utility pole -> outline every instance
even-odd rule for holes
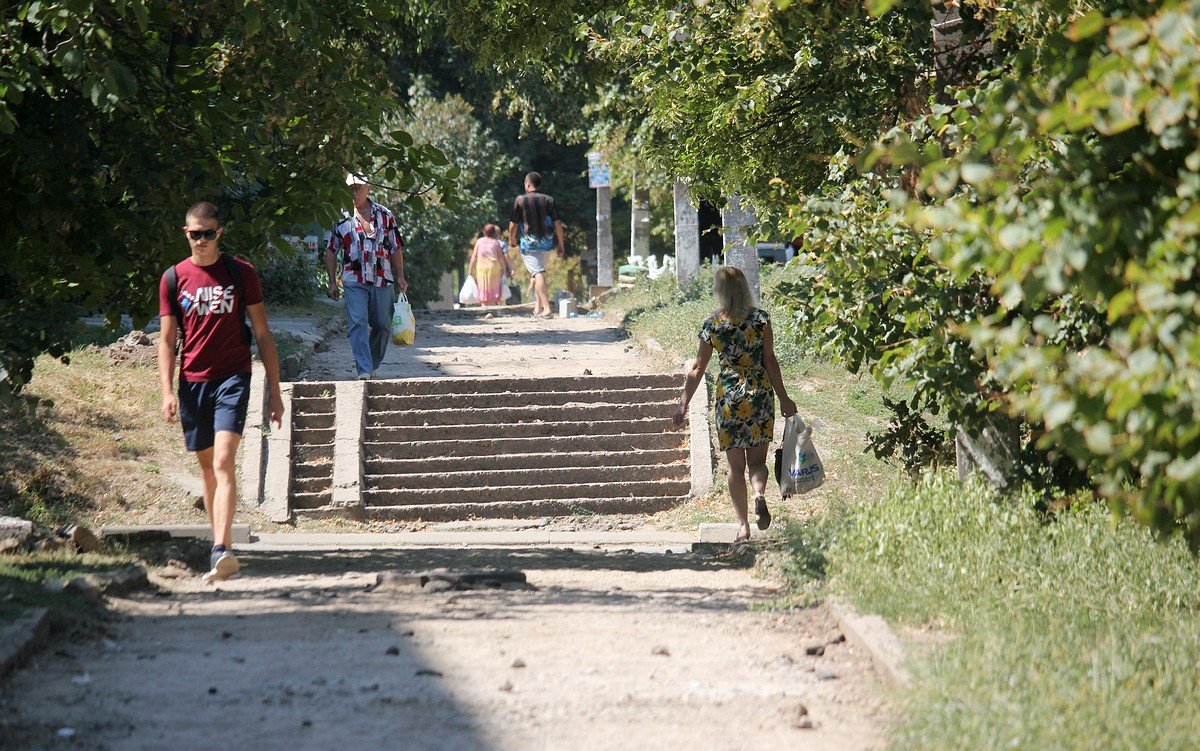
[[[699,218],[697,209],[688,198],[686,191],[686,183],[676,182],[674,186],[674,208],[675,260],[678,285],[682,288],[698,275],[700,267],[699,228]]]
[[[596,253],[597,273],[596,284],[601,287],[611,288],[614,284],[613,275],[613,245],[611,195],[611,174],[604,154],[600,152],[593,152],[588,155],[589,161],[589,186],[596,190],[596,214],[597,232]]]
[[[630,256],[649,257],[649,229],[650,223],[649,192],[648,188],[638,188],[635,174],[633,180],[631,194],[631,239]]]
[[[757,306],[760,302],[760,281],[759,260],[756,246],[749,242],[749,231],[756,221],[752,208],[745,198],[738,196],[728,196],[725,207],[722,211],[722,220],[724,228],[724,263],[742,270],[749,284],[753,299]]]

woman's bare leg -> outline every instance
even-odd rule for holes
[[[746,449],[746,458],[748,466],[749,479],[755,496],[761,496],[765,495],[768,479],[767,456],[770,444],[763,444]]]
[[[728,481],[730,495],[740,527],[737,537],[738,540],[749,539],[750,531],[748,516],[747,489],[746,484],[747,450],[739,448],[728,449],[726,453],[729,466],[729,476]]]

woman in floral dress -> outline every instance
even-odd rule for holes
[[[767,454],[773,436],[775,395],[779,398],[782,416],[789,417],[797,412],[796,405],[787,395],[773,347],[773,334],[768,313],[755,307],[744,275],[740,269],[726,265],[716,272],[715,293],[720,308],[704,322],[699,333],[700,344],[697,357],[688,371],[682,401],[674,416],[676,424],[683,424],[688,404],[702,379],[714,349],[719,355],[720,369],[715,392],[716,422],[720,449],[726,452],[729,466],[729,489],[740,526],[737,540],[747,540],[750,536],[746,480],[747,469],[753,489],[758,528],[763,531],[769,527],[770,515],[764,496],[768,480]]]

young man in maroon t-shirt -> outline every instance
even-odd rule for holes
[[[167,272],[163,275],[159,288],[161,335],[158,351],[158,366],[162,391],[162,413],[165,421],[182,423],[187,449],[195,453],[203,475],[205,508],[212,526],[214,544],[210,569],[204,580],[227,579],[237,574],[240,566],[232,551],[231,528],[236,502],[235,459],[249,405],[251,354],[242,311],[248,314],[266,374],[269,419],[279,427],[283,414],[277,353],[266,316],[260,280],[252,264],[229,258],[241,280],[234,280],[218,246],[223,231],[215,205],[202,201],[188,209],[184,231],[192,250],[191,257],[174,265],[176,297],[172,301]],[[177,333],[181,322],[183,335],[178,393],[173,386]]]

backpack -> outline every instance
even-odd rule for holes
[[[252,332],[247,320],[245,305],[245,289],[240,271],[234,261],[226,253],[220,253],[220,258],[233,281],[234,286],[238,301],[238,308],[242,324],[244,342],[249,346],[252,341]],[[179,334],[175,347],[177,355],[179,352],[183,335],[184,315],[178,300],[178,282],[176,265],[172,264],[165,273],[168,294],[173,314],[179,324]]]

